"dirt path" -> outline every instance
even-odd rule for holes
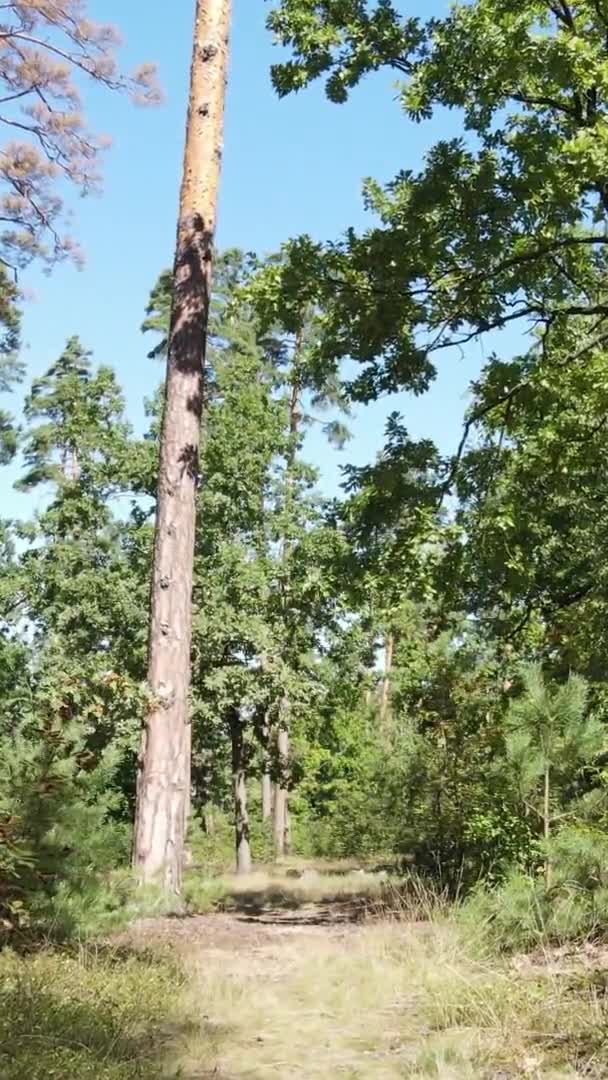
[[[354,923],[318,921],[312,917],[308,920],[288,917],[281,913],[275,918],[248,918],[228,913],[203,915],[180,918],[153,918],[141,920],[134,925],[127,935],[121,935],[115,939],[119,944],[126,943],[144,948],[164,943],[175,947],[178,953],[188,958],[196,950],[221,951],[229,955],[276,947],[298,940],[340,939],[349,937],[359,929]]]
[[[333,1077],[391,1080],[403,1074],[403,1046],[395,1020],[401,1001],[401,973],[393,959],[395,927],[374,925],[362,917],[362,911],[350,901],[304,904],[296,910],[267,907],[254,915],[243,912],[142,920],[117,942],[140,948],[169,946],[176,951],[188,973],[200,1028],[185,1040],[179,1063],[183,1080],[260,1080],[297,1077],[307,1080],[329,1080]]]
[[[606,1076],[603,1035],[607,1006],[593,988],[581,989],[573,977],[530,960],[520,972],[515,965],[477,957],[452,921],[438,917],[426,922],[397,920],[367,907],[361,894],[316,896],[315,901],[281,892],[273,887],[239,893],[234,911],[200,916],[141,920],[116,943],[140,949],[167,947],[178,956],[186,973],[183,1002],[184,1023],[172,1035],[167,1075],[185,1080],[420,1080],[569,1080]],[[181,989],[176,987],[176,1002],[182,1011]],[[279,894],[281,903],[268,901]]]

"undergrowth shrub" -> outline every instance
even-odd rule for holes
[[[50,712],[40,719],[24,721],[14,732],[0,732],[0,911],[2,939],[6,940],[16,933],[47,933],[54,923],[63,935],[70,933],[66,918],[56,919],[54,905],[60,897],[86,895],[95,889],[98,877],[128,858],[129,830],[117,814],[123,797],[112,785],[117,758],[111,746],[94,757],[86,749],[86,733],[76,724],[56,721]]]
[[[227,815],[218,811],[213,814],[213,823],[210,831],[204,831],[198,819],[192,818],[189,825],[187,843],[190,865],[194,871],[203,872],[207,875],[217,875],[228,872],[234,868],[235,858],[235,847],[234,826]]]
[[[211,831],[204,830],[199,820],[195,818],[190,823],[187,844],[191,866],[206,876],[214,876],[233,872],[235,868],[235,834],[234,823],[229,814],[218,810],[214,813]],[[254,803],[250,816],[250,840],[253,863],[270,863],[273,858],[273,838],[271,821],[264,822]]]
[[[163,1050],[188,1023],[182,998],[183,978],[175,963],[166,958],[83,950],[76,954],[46,950],[24,957],[7,950],[0,954],[0,1074],[3,1080],[150,1080],[163,1075]]]
[[[606,937],[608,933],[608,836],[598,829],[580,825],[572,825],[563,828],[551,841],[547,848],[552,874],[552,885],[547,891],[540,873],[535,876],[517,872],[512,874],[503,885],[492,889],[484,885],[475,889],[462,908],[461,917],[471,928],[482,932],[495,947],[506,950],[555,945],[590,938]]]

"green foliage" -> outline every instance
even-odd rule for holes
[[[370,180],[366,187],[366,200],[381,222],[360,236],[350,231],[340,244],[312,245],[306,237],[290,245],[283,285],[285,294],[299,289],[301,279],[314,280],[318,302],[326,302],[324,357],[349,355],[366,365],[357,388],[366,397],[432,376],[432,357],[438,350],[515,321],[535,319],[537,328],[561,332],[571,319],[583,317],[593,337],[593,281],[601,280],[605,255],[601,222],[606,209],[603,150],[606,19],[597,4],[585,3],[572,15],[568,7],[542,10],[534,0],[515,4],[486,0],[456,5],[445,17],[416,21],[401,18],[391,3],[330,3],[284,0],[271,16],[271,24],[293,55],[274,76],[282,93],[298,88],[319,75],[330,71],[329,92],[338,101],[365,72],[388,66],[402,79],[402,102],[407,115],[419,121],[441,108],[462,109],[465,132],[435,144],[419,172],[403,171],[385,188]]]
[[[93,372],[89,354],[72,338],[60,358],[43,377],[35,381],[25,404],[24,487],[43,489],[46,503],[31,522],[3,528],[3,557],[0,565],[2,698],[0,705],[2,912],[8,937],[19,930],[68,936],[91,915],[96,880],[128,858],[127,805],[142,696],[138,681],[142,642],[136,635],[145,623],[145,607],[138,607],[138,583],[131,574],[120,525],[111,511],[111,499],[122,487],[130,433],[122,415],[122,398],[113,373],[105,367]],[[128,785],[119,781],[128,772]]]
[[[129,454],[129,429],[123,418],[123,401],[113,373],[108,367],[92,372],[89,356],[76,339],[71,339],[60,358],[41,379],[35,380],[24,410],[29,423],[24,446],[26,472],[18,485],[29,490],[42,486],[52,495],[46,507],[20,531],[30,544],[23,554],[14,587],[19,590],[22,612],[44,637],[54,634],[70,659],[102,660],[106,670],[111,670],[112,645],[130,624],[135,634],[144,621],[136,603],[137,591],[121,548],[121,530],[112,512],[111,500],[122,491],[126,461]]]
[[[297,850],[309,850],[312,854],[333,857],[391,854],[395,852],[399,838],[399,826],[395,816],[387,816],[386,780],[392,769],[387,760],[387,747],[378,742],[374,715],[369,709],[361,708],[354,712],[338,705],[329,715],[320,714],[319,729],[310,731],[310,740],[301,758],[302,780],[293,803],[293,810],[301,830]]]
[[[0,396],[10,393],[23,377],[23,366],[18,357],[18,352],[21,316],[17,303],[17,288],[9,281],[4,267],[0,269]],[[18,443],[18,432],[13,417],[5,409],[0,409],[0,465],[7,464],[14,456]]]
[[[98,949],[73,955],[46,950],[25,959],[9,951],[0,954],[0,1071],[5,1080],[48,1080],[52,1076],[64,1080],[151,1080],[164,1074],[163,1053],[169,1042],[172,1024],[177,1021],[181,1001],[182,975],[169,960],[135,955],[127,956]]]
[[[559,945],[578,939],[594,939],[604,936],[608,910],[608,883],[605,870],[608,853],[608,843],[605,831],[580,825],[565,826],[551,843],[549,849],[553,873],[551,890],[547,893],[543,879],[520,872],[509,877],[503,885],[493,890],[480,886],[464,904],[462,919],[493,946],[505,950],[528,949],[533,947]]]
[[[408,72],[410,52],[422,41],[420,22],[416,18],[403,19],[390,0],[378,0],[371,11],[366,0],[297,0],[283,0],[281,6],[270,14],[267,23],[282,44],[292,47],[295,59],[272,68],[273,83],[280,95],[299,90],[318,77],[327,76],[326,91],[330,100],[337,103],[345,102],[349,91],[368,72],[389,64],[404,72]]]
[[[129,849],[126,829],[114,818],[122,800],[114,785],[115,756],[109,748],[95,760],[88,750],[84,732],[78,723],[65,721],[66,699],[52,686],[38,688],[33,698],[35,711],[14,729],[1,732],[0,797],[0,910],[4,939],[41,930],[64,938],[76,928],[59,915],[53,903],[58,893],[80,895],[91,889],[97,877],[125,858]]]
[[[401,839],[427,865],[442,866],[448,877],[502,876],[510,862],[529,870],[539,863],[541,831],[556,845],[574,824],[604,825],[602,759],[606,718],[605,443],[605,233],[606,15],[597,3],[540,5],[533,0],[456,2],[443,16],[411,20],[387,0],[277,0],[268,23],[291,55],[272,72],[279,94],[298,90],[322,76],[329,98],[341,103],[362,77],[383,67],[397,73],[404,112],[415,123],[452,109],[454,134],[435,143],[419,167],[400,172],[387,186],[366,180],[365,201],[377,218],[369,229],[323,245],[303,236],[287,244],[281,260],[258,276],[253,286],[263,324],[294,320],[301,300],[324,311],[311,362],[332,371],[341,357],[358,364],[347,394],[364,402],[403,389],[422,392],[434,376],[437,353],[511,326],[531,331],[525,352],[507,359],[492,353],[475,385],[457,458],[443,463],[428,444],[411,442],[396,414],[388,425],[386,449],[376,463],[348,474],[348,497],[340,513],[351,548],[351,603],[369,631],[368,682],[389,738],[384,777],[392,815],[402,796]],[[380,678],[369,675],[380,643],[391,643],[392,670]],[[443,503],[455,481],[457,499],[451,520]],[[545,853],[558,883],[562,855]],[[524,669],[524,693],[518,696],[521,661],[537,663]],[[416,605],[417,618],[402,619],[408,603]]]
[[[511,703],[507,721],[509,729],[506,746],[508,758],[516,770],[522,798],[528,798],[547,768],[571,784],[579,768],[597,757],[603,751],[606,737],[603,725],[597,717],[587,712],[588,688],[584,679],[571,674],[566,683],[554,689],[546,685],[541,664],[527,664],[522,671],[523,694]]]
[[[234,827],[229,813],[218,812],[216,808],[209,810],[206,820],[208,826],[205,830],[197,819],[189,823],[188,846],[191,856],[193,873],[196,878],[208,873],[213,876],[232,871],[234,864]]]

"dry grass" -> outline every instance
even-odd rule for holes
[[[348,873],[322,873],[313,868],[308,867],[299,871],[284,869],[270,873],[264,868],[244,877],[232,876],[223,879],[226,896],[224,908],[244,908],[260,911],[269,908],[283,908],[295,910],[310,905],[338,904],[346,901],[359,902],[363,905],[378,901],[391,890],[391,884],[386,876],[364,871],[352,871]]]
[[[335,1077],[380,1079],[437,1077],[446,1080],[506,1080],[511,1077],[559,1079],[608,1074],[608,1052],[603,1042],[608,1012],[601,991],[539,972],[523,977],[511,968],[472,957],[454,926],[438,923],[416,930],[392,921],[376,925],[330,933],[304,931],[244,953],[205,952],[191,959],[193,986],[204,1011],[199,1047],[192,1045],[185,1063],[186,1076],[201,1076],[201,1065],[227,1080],[264,1080],[272,1077],[328,1080]],[[210,1040],[220,1047],[216,1056],[209,1060]]]
[[[216,891],[214,906],[208,903],[209,881],[192,882],[187,906],[191,912],[206,912],[213,908],[259,916],[279,910],[314,914],[314,910],[323,908],[329,922],[332,910],[340,920],[394,915],[412,921],[428,920],[446,912],[449,906],[448,898],[429,888],[421,879],[413,875],[398,875],[385,868],[362,868],[347,862],[337,862],[329,865],[294,859],[278,866],[261,866],[246,876],[226,875],[212,881]],[[196,890],[202,890],[199,904]]]
[[[539,957],[517,964],[491,956],[424,886],[411,882],[404,892],[382,878],[359,873],[319,874],[265,874],[223,882],[232,897],[232,912],[181,918],[150,918],[132,930],[122,949],[0,957],[0,1078],[8,1080],[144,1080],[171,1076],[183,1080],[384,1080],[436,1078],[440,1080],[562,1080],[608,1076],[608,962],[600,954],[577,965],[575,958],[548,963]],[[373,916],[361,922],[353,903],[362,899]],[[344,909],[348,913],[342,921],[311,917]],[[165,952],[156,957],[140,951],[143,946],[162,944]],[[388,894],[400,917],[386,918]],[[250,914],[250,896],[257,897],[258,912]]]

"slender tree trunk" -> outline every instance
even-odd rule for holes
[[[385,648],[385,656],[384,671],[382,683],[380,717],[381,724],[384,726],[388,717],[390,702],[391,672],[392,674],[394,647],[394,639],[391,633],[386,637]]]
[[[263,771],[261,781],[262,811],[262,817],[263,821],[267,821],[271,818],[272,812],[272,784],[270,768],[270,763],[267,746],[268,742],[267,732],[265,736],[264,750]]]
[[[262,817],[263,821],[269,820],[272,814],[272,791],[271,778],[268,764],[265,762],[262,778]]]
[[[215,819],[214,812],[212,807],[207,807],[204,812],[203,819],[204,830],[206,835],[211,836],[215,835]]]
[[[286,692],[281,702],[278,730],[276,735],[278,776],[274,792],[273,827],[275,857],[280,858],[286,854],[289,832],[288,817],[289,813],[288,774],[290,727],[290,702]],[[290,442],[286,462],[285,508],[288,524],[293,511],[296,492],[296,478],[295,474],[297,443],[302,415],[302,387],[297,367],[302,346],[302,336],[299,332],[295,342],[293,362],[294,376],[289,390],[288,407]],[[287,533],[283,538],[281,558],[284,564],[289,567],[289,560],[294,544],[293,537]],[[290,624],[290,616],[286,614],[286,623],[289,629],[288,640],[291,645],[293,628]],[[287,612],[287,604],[283,609]]]
[[[194,39],[188,118],[174,270],[174,297],[169,339],[165,401],[161,440],[148,659],[148,680],[151,702],[144,726],[138,776],[133,864],[141,881],[157,880],[178,894],[181,889],[184,843],[190,791],[190,711],[189,706],[193,571],[200,434],[203,401],[204,369],[217,199],[221,162],[231,0],[196,0]]]
[[[235,709],[231,720],[232,760],[235,823],[236,868],[238,874],[248,874],[251,870],[251,857],[247,798],[246,765],[244,747],[244,729],[242,719],[239,711]]]
[[[62,464],[63,474],[66,479],[74,483],[80,479],[80,464],[77,451],[72,447],[66,447],[63,452],[62,459]]]
[[[275,788],[274,811],[274,822],[273,827],[275,856],[279,858],[284,856],[286,852],[286,825],[288,810],[288,791],[287,782],[289,751],[289,733],[286,727],[281,726],[277,733],[277,758],[278,778]]]
[[[550,804],[550,766],[549,761],[545,762],[544,777],[544,797],[543,816],[544,834],[545,844],[549,843],[551,831]],[[552,877],[551,870],[551,865],[548,853],[545,854],[544,873],[546,890],[550,890]]]
[[[270,819],[272,812],[272,788],[271,771],[270,748],[270,730],[266,716],[261,726],[262,766],[261,788],[262,818],[264,822]]]
[[[273,795],[272,788],[271,763],[271,750],[270,746],[271,736],[271,729],[268,712],[265,708],[263,715],[260,718],[261,722],[259,727],[262,756],[261,793],[262,817],[263,822],[268,821],[272,816]],[[261,657],[261,670],[265,675],[268,670],[268,658],[264,653]]]

